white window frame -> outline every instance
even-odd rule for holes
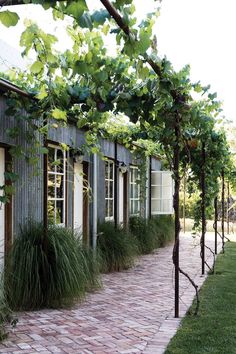
[[[106,160],[105,163],[105,221],[113,221],[114,219],[114,161],[112,160]],[[110,214],[110,210],[109,205],[111,201],[112,203],[112,214]],[[112,197],[110,194],[110,186],[112,183]],[[111,172],[110,166],[112,166],[112,177],[110,174],[110,170]],[[108,186],[107,191],[106,190],[106,181]],[[107,201],[108,203],[108,210],[106,207]],[[106,175],[106,170],[108,171],[108,175]],[[106,168],[107,165],[107,170]]]
[[[155,187],[160,189],[160,196],[154,198],[152,194],[151,197],[151,215],[169,215],[174,213],[173,204],[173,203],[174,181],[172,176],[172,172],[170,171],[151,171],[151,174],[159,174],[160,178],[160,184],[153,184],[151,181],[151,192]],[[167,187],[171,188],[170,189],[170,193],[169,193],[171,197],[167,198],[163,198],[163,188]],[[160,201],[160,210],[153,211],[153,201]],[[165,201],[169,201],[171,206],[169,210],[167,211],[163,211],[164,207],[163,206],[163,202]],[[166,181],[166,176],[171,177],[171,184],[167,184]]]
[[[49,187],[49,177],[53,175],[56,180],[56,176],[62,176],[63,180],[63,197],[59,198],[56,193],[57,193],[56,189],[56,183],[55,181],[54,192],[54,197],[49,197],[49,194],[48,197],[48,202],[53,200],[54,204],[54,216],[53,221],[54,225],[63,226],[65,226],[66,214],[66,156],[66,151],[61,148],[61,147],[57,145],[53,145],[49,144],[48,147],[50,149],[54,149],[54,161],[58,160],[57,159],[57,151],[60,150],[63,154],[63,169],[62,173],[57,171],[57,167],[55,164],[54,169],[55,170],[50,172],[48,168],[47,179],[48,189]],[[56,220],[56,205],[57,201],[61,201],[63,202],[63,206],[62,223],[57,223]]]
[[[140,183],[137,182],[137,180],[140,180],[140,172],[138,167],[136,166],[130,166],[129,175],[129,185],[130,189],[129,198],[129,204],[130,216],[139,216],[140,214],[141,207],[140,202]],[[132,193],[132,189],[133,189],[136,188],[138,189],[138,196],[137,198],[131,197]],[[136,202],[138,206],[138,212],[136,213],[132,213],[132,210],[136,210],[134,209],[136,208],[132,207]],[[132,176],[132,171],[137,171],[137,175],[135,179],[133,181]],[[132,194],[135,195],[135,193]],[[134,177],[134,174],[133,175]]]

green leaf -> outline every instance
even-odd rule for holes
[[[114,6],[118,9],[120,9],[122,6],[127,5],[132,3],[132,0],[116,0],[114,4]]]
[[[5,179],[11,181],[11,182],[15,182],[18,178],[18,174],[11,172],[5,172],[4,175]]]
[[[106,71],[104,69],[100,71],[101,72],[96,73],[96,77],[98,80],[103,82],[107,80],[108,79],[108,75]]]
[[[202,88],[200,84],[198,83],[194,85],[193,84],[194,90],[195,92],[200,93],[202,90]]]
[[[6,195],[10,195],[14,194],[15,190],[15,187],[12,185],[6,185],[5,184],[4,189]]]
[[[62,149],[62,150],[67,151],[69,151],[69,146],[67,144],[63,143],[60,144],[60,145]]]
[[[213,99],[217,98],[217,93],[216,92],[212,94],[208,94],[208,98],[211,100],[215,100]]]
[[[84,11],[88,10],[88,8],[85,0],[79,0],[77,1],[72,1],[66,8],[66,13],[71,15],[76,18],[78,18],[82,16],[84,12]]]
[[[31,67],[30,68],[30,69],[33,74],[37,74],[41,72],[42,71],[44,67],[43,63],[39,61],[35,61]]]
[[[97,23],[95,24],[103,25],[106,20],[106,19],[110,18],[110,16],[107,10],[103,9],[96,11],[92,14],[92,16],[91,17],[93,22]]]
[[[41,100],[47,97],[48,95],[48,94],[45,87],[43,86],[41,87],[39,92],[36,96],[37,99]]]
[[[87,119],[85,118],[79,118],[78,122],[77,123],[77,127],[80,129],[84,127],[84,125],[85,127],[87,123]]]
[[[91,30],[93,27],[91,16],[87,13],[85,13],[77,19],[77,21],[80,27],[83,28],[89,28]]]
[[[106,35],[107,35],[110,29],[110,25],[108,24],[104,24],[104,25],[101,30],[102,30],[102,32]]]
[[[10,12],[9,10],[5,10],[7,11],[0,12],[0,21],[4,26],[9,27],[14,26],[18,23],[19,19],[19,18],[18,14],[14,12]]]
[[[147,32],[143,29],[141,29],[140,32],[139,41],[137,46],[140,52],[140,54],[145,53],[150,46],[151,41],[150,40],[150,36],[148,32]]]
[[[9,197],[5,195],[6,196],[0,196],[0,203],[6,204],[5,203],[9,202]]]
[[[53,109],[51,113],[53,118],[57,119],[58,120],[65,120],[66,122],[67,118],[67,114],[66,111],[63,111],[57,108],[56,108],[54,109]]]
[[[83,74],[88,72],[88,66],[85,62],[81,61],[76,61],[74,67],[74,73]]]
[[[40,150],[40,153],[44,154],[48,154],[48,149],[45,147],[40,147],[39,152]]]

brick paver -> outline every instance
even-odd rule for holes
[[[44,310],[19,314],[19,322],[15,330],[11,330],[8,339],[0,345],[0,353],[9,354],[35,353],[46,354],[56,353],[95,354],[117,353],[124,354],[136,353],[153,354],[163,353],[166,346],[178,327],[180,320],[173,318],[174,292],[174,276],[172,260],[172,245],[158,250],[153,254],[141,257],[134,268],[123,272],[103,275],[103,289],[87,295],[87,300],[72,309],[54,310]],[[180,250],[180,257],[181,267],[189,273],[194,278],[198,285],[202,284],[205,278],[200,276],[201,264],[199,253],[199,246],[194,246],[199,240],[194,241],[190,235],[186,236],[181,235]],[[194,296],[194,290],[182,275],[180,281],[181,298],[180,305],[180,312],[182,317],[190,305]],[[207,245],[213,245],[212,238],[207,238]],[[212,262],[212,256],[207,252],[208,262]]]

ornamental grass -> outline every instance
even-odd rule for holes
[[[31,221],[21,228],[19,235],[15,239],[7,264],[5,275],[8,292],[8,300],[12,309],[17,310],[29,310],[43,308],[55,308],[72,305],[76,301],[82,299],[87,291],[99,286],[99,280],[98,273],[99,267],[95,255],[90,251],[84,248],[79,238],[71,229],[55,226],[50,226],[47,231],[46,235],[42,224]]]
[[[131,232],[138,241],[138,246],[140,254],[146,254],[150,253],[156,249],[164,246],[169,242],[174,239],[174,223],[172,215],[160,215],[158,216],[154,216],[150,219],[146,219],[141,217],[131,217],[129,223],[129,228]]]
[[[125,229],[120,226],[116,228],[112,222],[105,222],[99,226],[99,233],[97,245],[98,253],[100,258],[101,268],[101,272],[106,272],[119,271],[130,268],[134,263],[135,258],[138,253],[138,248],[136,239]]]
[[[16,321],[12,316],[12,312],[7,301],[4,284],[3,278],[3,274],[1,274],[0,277],[0,342],[6,338],[7,336],[7,328],[9,325],[10,323],[13,327]]]

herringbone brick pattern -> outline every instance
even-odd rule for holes
[[[135,353],[156,354],[163,353],[167,344],[176,331],[180,320],[173,318],[174,293],[173,280],[172,245],[158,250],[153,254],[141,257],[134,268],[120,273],[107,274],[102,276],[103,288],[95,293],[88,294],[86,300],[72,309],[54,310],[45,310],[34,312],[22,313],[18,315],[19,321],[15,330],[11,330],[8,339],[0,345],[0,353],[8,354],[28,354],[32,353],[49,354],[53,353],[94,354],[111,354],[115,353],[126,354]],[[201,264],[199,253],[199,246],[194,247],[193,237],[189,236],[181,236],[180,250],[181,260],[181,267],[191,275],[200,286],[205,278],[200,276]],[[182,316],[186,311],[193,300],[194,292],[187,280],[181,276],[180,288],[181,292],[180,310]],[[207,245],[213,244],[212,240],[208,238]],[[211,262],[212,257],[208,252],[209,262]]]

